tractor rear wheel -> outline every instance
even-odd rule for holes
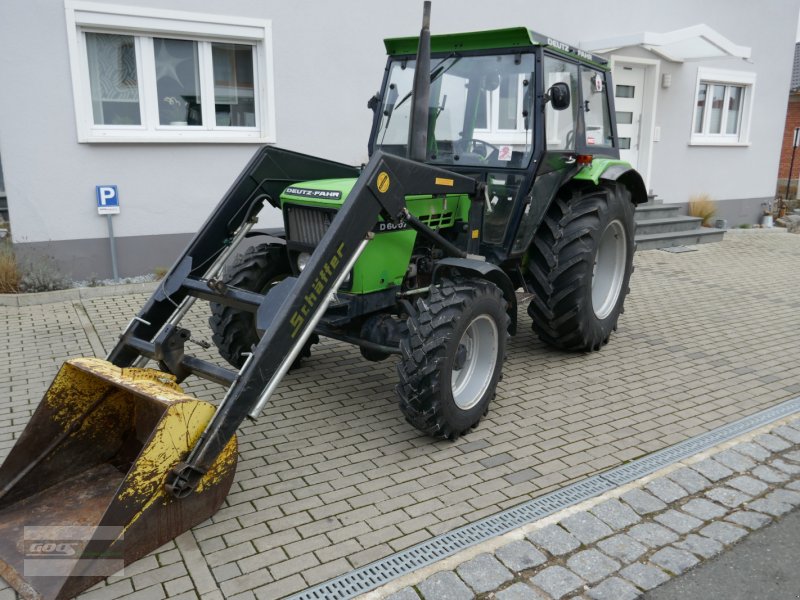
[[[634,210],[629,190],[618,183],[585,189],[575,189],[554,199],[535,236],[528,269],[534,296],[527,310],[533,321],[533,330],[542,341],[557,348],[572,351],[594,351],[606,344],[612,331],[616,330],[619,316],[623,311],[624,299],[628,292],[634,251]]]
[[[409,422],[425,434],[454,440],[476,425],[487,412],[501,375],[509,323],[505,301],[499,288],[493,283],[478,279],[449,280],[443,279],[438,286],[431,287],[428,298],[416,300],[417,314],[408,317],[408,336],[401,341],[401,361],[398,365],[399,383],[396,388],[402,411]]]
[[[225,269],[223,280],[226,285],[253,292],[264,294],[273,286],[291,274],[286,247],[278,244],[261,244],[247,249],[245,253],[238,255],[232,264]],[[216,303],[210,304],[212,314],[208,322],[213,333],[212,340],[222,357],[230,364],[238,369],[244,364],[245,356],[259,340],[253,314]],[[310,346],[318,341],[318,336],[313,334],[293,364],[293,368],[299,366],[301,359],[310,356]]]

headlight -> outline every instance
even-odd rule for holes
[[[308,252],[303,252],[298,255],[297,260],[297,266],[299,271],[302,272],[308,263],[311,257],[311,256]]]

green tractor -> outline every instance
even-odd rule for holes
[[[517,332],[517,289],[534,294],[527,308],[534,330],[542,341],[561,350],[586,352],[600,350],[616,327],[628,289],[634,250],[634,207],[648,199],[642,177],[619,157],[611,74],[604,59],[523,28],[428,37],[425,26],[420,37],[385,40],[388,60],[380,92],[367,102],[374,115],[368,146],[371,157],[376,151],[412,159],[477,181],[478,195],[446,192],[448,176],[436,178],[446,191],[405,196],[405,216],[397,221],[381,218],[372,227],[373,235],[299,353],[298,361],[322,335],[358,345],[364,358],[374,361],[399,356],[397,394],[406,419],[426,434],[453,439],[471,429],[486,414],[501,375],[508,335]],[[293,182],[279,194],[286,229],[274,241],[254,246],[225,268],[224,285],[264,294],[283,279],[300,276],[361,174],[342,165],[341,177]],[[260,338],[253,313],[228,305],[212,304],[211,326],[215,345],[228,362],[239,369]]]
[[[619,158],[610,75],[602,59],[523,28],[430,37],[428,2],[420,38],[386,40],[389,57],[381,91],[368,102],[374,113],[368,164],[358,168],[273,147],[260,148],[139,312],[130,321],[106,359],[87,358],[67,360],[0,469],[0,574],[19,591],[46,599],[69,598],[217,512],[232,484],[237,460],[236,432],[245,418],[257,419],[289,368],[305,355],[320,335],[356,344],[368,361],[399,355],[397,392],[405,418],[428,435],[453,439],[473,428],[487,412],[501,374],[508,336],[517,332],[517,289],[533,293],[528,309],[537,336],[558,349],[586,352],[601,349],[615,328],[628,290],[634,247],[633,206],[647,200],[642,178]],[[44,528],[96,525],[105,533],[77,546],[74,564],[58,574],[28,571],[24,531],[29,524]],[[197,299],[212,303],[213,342],[235,371],[184,352],[192,333],[179,324]],[[228,386],[218,406],[187,396],[178,384],[191,374]],[[266,203],[284,211],[285,231],[255,231],[258,214]],[[257,235],[271,236],[228,264],[240,243]]]

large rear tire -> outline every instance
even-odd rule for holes
[[[291,275],[286,248],[278,244],[261,244],[247,249],[243,254],[238,255],[232,264],[226,268],[223,280],[226,285],[263,294],[280,281]],[[259,340],[253,314],[215,303],[211,303],[211,316],[208,322],[213,333],[212,340],[222,357],[230,364],[238,369],[244,364],[245,356]],[[298,366],[302,358],[310,356],[310,346],[318,341],[317,335],[313,334],[293,364],[293,368]]]
[[[398,365],[399,383],[396,388],[401,410],[409,422],[422,432],[435,437],[455,439],[477,425],[487,411],[501,376],[509,323],[505,300],[499,288],[491,282],[475,279],[453,281],[445,279],[431,288],[428,298],[416,300],[417,315],[408,316],[408,335],[401,343],[401,361]]]
[[[535,236],[528,269],[534,294],[528,308],[534,331],[542,341],[557,348],[570,351],[596,351],[607,343],[611,332],[615,330],[628,292],[635,244],[633,210],[630,193],[623,185],[607,184],[602,186],[582,189],[576,188],[555,198]]]

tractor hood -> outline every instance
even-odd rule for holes
[[[356,182],[356,178],[344,178],[340,179],[331,179],[319,180],[297,183],[287,187],[281,195],[281,205],[286,203],[301,204],[331,208],[339,208],[343,204]]]

